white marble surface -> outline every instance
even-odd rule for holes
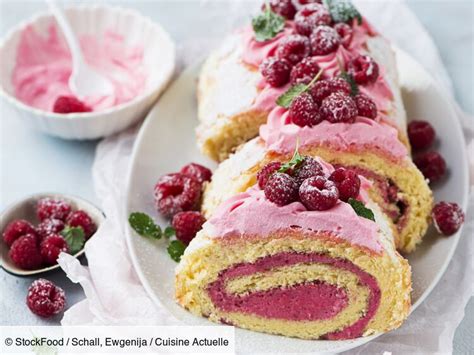
[[[29,194],[38,192],[53,191],[76,194],[96,203],[90,173],[96,142],[81,142],[65,141],[50,137],[30,129],[21,122],[14,111],[2,101],[0,105],[0,208],[4,209],[8,204]],[[470,113],[474,112],[473,88],[474,76],[473,66],[474,60],[474,2],[470,0],[458,1],[411,1],[407,2],[433,37],[454,84],[456,96],[463,109]],[[200,10],[199,1],[120,1],[120,5],[133,7],[160,23],[168,30],[178,44],[183,41],[188,41],[195,36],[219,36],[226,32],[223,28],[213,28],[211,23],[203,23],[197,15]],[[12,276],[1,270],[0,305],[0,324],[56,324],[59,319],[52,319],[46,322],[37,318],[29,312],[24,303],[27,288],[33,278],[20,278]],[[37,1],[0,0],[0,36],[4,36],[7,30],[23,19],[46,8],[43,2]],[[457,331],[454,341],[454,353],[461,354],[474,353],[474,303],[472,299],[466,308],[466,316]],[[73,304],[83,297],[82,289],[65,278],[60,270],[46,276],[66,290],[69,304]],[[213,6],[224,6],[222,2],[217,1]],[[194,24],[191,31],[189,24]]]

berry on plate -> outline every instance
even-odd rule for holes
[[[20,237],[13,242],[9,251],[9,255],[14,264],[20,268],[27,270],[31,270],[39,268],[42,264],[42,258],[39,249],[37,235],[30,233]]]
[[[57,314],[63,311],[66,303],[65,294],[62,289],[46,279],[38,279],[32,283],[28,290],[26,302],[29,309],[36,315],[47,318]]]
[[[289,174],[276,172],[270,176],[265,186],[264,191],[266,198],[272,202],[280,206],[283,206],[296,201],[298,198],[298,184]]]
[[[73,96],[60,96],[55,100],[53,108],[53,112],[66,114],[69,113],[75,113],[90,112],[93,110],[84,103]]]
[[[173,173],[162,176],[158,181],[154,188],[156,206],[158,211],[169,219],[179,212],[193,210],[197,208],[201,195],[201,189],[202,185],[195,179],[180,173]]]
[[[301,201],[308,210],[315,210],[320,211],[327,210],[335,206],[339,198],[339,192],[334,182],[323,176],[317,176],[306,179],[299,188],[299,196]]]
[[[455,203],[439,202],[433,207],[432,215],[436,229],[444,235],[449,236],[457,232],[461,226],[464,221],[465,217],[463,212],[459,205]]]
[[[410,144],[414,150],[420,150],[428,148],[432,145],[435,139],[436,134],[434,129],[429,122],[419,120],[417,121],[413,121],[409,123],[407,128]]]
[[[69,253],[69,248],[67,243],[65,239],[60,235],[56,234],[52,234],[43,239],[40,245],[40,252],[44,263],[49,265],[53,265],[57,263],[57,259],[60,253],[63,252]]]
[[[446,174],[446,163],[443,157],[437,152],[433,151],[428,151],[430,152],[423,153],[419,155],[414,158],[414,163],[422,173],[429,181],[431,183],[438,181]]]
[[[282,164],[279,162],[271,162],[267,164],[257,173],[257,179],[259,187],[263,190],[269,178],[272,174],[276,172],[280,169]]]
[[[57,199],[51,198],[43,198],[38,201],[36,210],[39,220],[42,221],[48,218],[55,218],[60,220],[65,221],[72,209],[71,205],[65,201]]]
[[[81,210],[78,210],[71,213],[67,219],[66,223],[71,227],[80,227],[83,229],[84,233],[86,239],[90,238],[96,231],[97,227],[92,219],[86,212]]]
[[[15,220],[9,223],[3,232],[3,239],[9,248],[17,238],[29,233],[36,234],[34,227],[29,222],[25,220],[19,219],[20,220]]]
[[[202,227],[205,221],[206,221],[204,217],[200,212],[194,211],[188,211],[186,212],[180,212],[175,215],[172,220],[172,226],[175,230],[176,234],[176,238],[182,242],[186,245],[188,245]]]
[[[211,170],[199,164],[194,163],[190,163],[182,168],[180,171],[180,173],[193,178],[197,180],[198,182],[202,183],[207,182],[211,180],[212,174]]]
[[[342,168],[338,168],[330,175],[329,179],[334,182],[339,192],[339,198],[343,201],[347,202],[351,198],[355,199],[358,197],[361,183],[359,176],[353,171],[349,169]]]
[[[64,228],[65,227],[65,223],[61,220],[53,218],[47,218],[38,224],[36,231],[39,237],[39,241],[43,240],[43,239],[52,234],[57,234],[61,232]]]

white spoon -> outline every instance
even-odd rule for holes
[[[105,96],[113,93],[113,87],[111,82],[104,76],[86,64],[77,38],[70,25],[63,11],[54,0],[46,0],[57,22],[63,33],[69,48],[72,58],[73,70],[68,83],[71,90],[77,97],[82,98],[86,96]]]

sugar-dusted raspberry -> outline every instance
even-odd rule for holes
[[[52,234],[43,239],[40,245],[40,251],[42,258],[43,262],[48,265],[52,265],[56,264],[58,256],[62,252],[69,253],[69,248],[67,243],[65,239],[60,235],[56,234]]]
[[[299,62],[304,58],[310,55],[311,50],[310,43],[308,38],[304,36],[295,34],[296,35],[290,35],[283,39],[278,46],[275,53],[278,58],[282,58],[286,60],[293,65]]]
[[[313,126],[321,122],[321,118],[318,105],[314,101],[309,93],[303,93],[294,98],[289,108],[288,117],[291,121],[293,123],[301,127],[308,126]]]
[[[364,94],[358,93],[354,98],[354,100],[356,104],[358,112],[358,115],[361,116],[369,118],[374,119],[377,117],[377,107],[375,103],[371,98]]]
[[[264,60],[260,66],[261,74],[270,85],[274,87],[279,87],[285,85],[289,80],[291,66],[288,61],[282,58],[273,57],[269,57]]]
[[[425,149],[431,146],[435,139],[436,134],[434,129],[429,122],[419,120],[417,121],[413,121],[408,124],[408,137],[411,145],[413,149],[418,150]]]
[[[352,98],[348,95],[344,94],[340,92],[336,92],[331,94],[323,100],[320,109],[320,113],[322,118],[330,122],[335,123],[341,122],[348,123],[353,123],[358,113],[356,104]]]
[[[298,11],[295,16],[295,25],[296,31],[302,35],[309,36],[317,26],[322,25],[330,25],[332,21],[330,14],[326,7],[320,4],[316,3],[312,3],[304,6],[300,9]]]
[[[342,168],[338,168],[330,175],[329,179],[334,182],[339,192],[339,198],[343,201],[347,202],[351,198],[358,198],[361,182],[359,176],[353,171],[349,169]]]
[[[180,173],[166,174],[160,178],[155,186],[155,201],[157,209],[160,213],[169,218],[173,217],[176,213],[184,211],[193,210],[197,208],[201,195],[201,189],[202,185],[195,179]]]
[[[3,239],[9,248],[14,241],[23,235],[30,233],[35,234],[35,230],[33,226],[29,222],[25,220],[19,219],[20,220],[15,220],[9,223],[3,232]]]
[[[341,22],[334,25],[334,28],[338,34],[341,40],[341,44],[345,47],[348,48],[352,39],[353,34],[353,30],[352,27],[345,23]]]
[[[377,79],[379,75],[379,66],[370,56],[366,55],[360,55],[350,60],[347,64],[347,72],[354,77],[356,83],[361,85],[369,83],[374,83]]]
[[[295,170],[292,175],[299,187],[305,180],[311,177],[318,176],[323,176],[324,174],[323,168],[321,164],[316,160],[312,157],[306,156],[303,161]]]
[[[324,80],[320,80],[315,83],[310,90],[311,95],[318,105],[321,105],[322,101],[331,94],[337,92],[341,92],[348,95],[351,93],[351,88],[347,81],[339,77]]]
[[[294,17],[296,12],[296,8],[293,4],[292,0],[270,0],[268,3],[272,11],[284,17],[289,20],[292,20]],[[266,8],[266,4],[264,3],[261,8],[263,10],[267,9]]]
[[[14,264],[22,269],[29,270],[37,269],[41,266],[42,262],[42,258],[38,247],[37,238],[35,234],[30,233],[20,237],[13,242],[9,251],[9,255]]]
[[[446,163],[443,157],[439,153],[434,151],[423,153],[416,157],[415,156],[414,162],[417,167],[421,171],[425,178],[429,179],[429,182],[432,183],[437,181],[441,179],[446,173]]]
[[[47,318],[62,312],[65,308],[66,300],[64,291],[50,281],[45,279],[38,279],[32,283],[28,290],[28,293],[26,301],[28,308],[36,315]]]
[[[310,37],[311,50],[313,55],[325,55],[336,51],[340,43],[340,38],[338,34],[334,28],[327,26],[318,26],[313,32]]]
[[[67,202],[63,200],[51,198],[43,198],[38,201],[36,209],[37,215],[40,221],[43,221],[44,219],[51,218],[59,219],[65,221],[67,217],[70,213],[72,209],[71,205]]]
[[[265,186],[264,191],[266,198],[279,206],[283,206],[293,202],[298,199],[298,185],[294,179],[290,175],[283,173],[276,172],[270,176]]]
[[[202,227],[205,221],[206,221],[204,217],[200,212],[192,211],[185,212],[180,212],[175,215],[172,220],[172,225],[176,232],[176,238],[185,244],[188,245]]]
[[[74,113],[89,112],[93,110],[88,106],[84,103],[73,96],[59,96],[54,103],[53,112],[66,114],[69,113]]]
[[[317,61],[315,57],[307,57],[293,67],[290,74],[290,81],[293,85],[296,84],[309,84],[316,75],[319,72],[320,68]]]
[[[444,235],[449,236],[457,232],[461,226],[464,221],[465,217],[463,212],[459,205],[455,203],[439,202],[433,207],[432,215],[436,229]]]
[[[211,180],[212,174],[211,170],[199,164],[195,163],[190,163],[182,168],[179,172],[183,174],[191,177],[197,180],[198,182],[203,183]]]
[[[67,220],[67,224],[72,227],[81,227],[83,230],[86,238],[90,238],[94,234],[97,229],[96,225],[92,219],[86,212],[81,210],[78,210],[72,213],[71,213]]]
[[[317,176],[306,179],[299,188],[299,196],[301,201],[308,210],[316,210],[320,211],[332,208],[337,202],[339,198],[339,192],[334,182],[323,176]]]
[[[274,161],[276,162],[271,162],[265,165],[257,174],[257,179],[259,187],[263,190],[270,176],[278,170],[280,169],[282,163]]]
[[[39,237],[39,241],[43,240],[43,239],[52,234],[57,234],[61,232],[64,228],[65,227],[65,223],[61,220],[53,218],[48,218],[39,223],[37,227],[36,226],[36,231]]]

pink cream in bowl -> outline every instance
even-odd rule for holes
[[[11,78],[16,98],[29,106],[52,113],[55,101],[61,96],[73,96],[68,86],[68,81],[72,71],[72,63],[69,51],[65,42],[59,35],[55,25],[50,25],[47,36],[39,35],[32,26],[26,27],[21,34],[16,56],[16,62]],[[126,46],[123,36],[111,31],[105,31],[101,36],[83,35],[79,38],[84,57],[87,63],[103,74],[112,82],[115,91],[111,96],[86,97],[81,100],[94,111],[98,111],[113,107],[130,101],[144,92],[146,85],[146,74],[143,59],[144,49],[142,45]]]

